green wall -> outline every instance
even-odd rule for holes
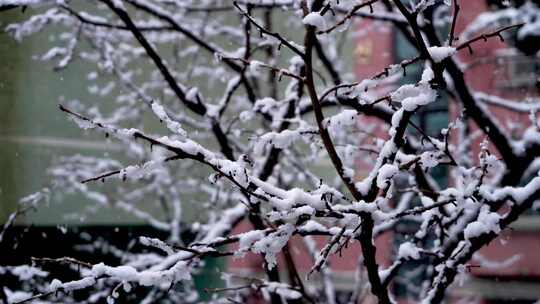
[[[89,71],[87,66],[76,60],[66,70],[54,71],[52,64],[39,61],[32,57],[45,53],[51,45],[49,33],[45,32],[28,38],[18,43],[4,31],[5,26],[12,22],[25,19],[33,12],[30,8],[23,13],[19,10],[13,10],[0,14],[0,103],[0,222],[3,222],[14,209],[19,199],[49,185],[47,169],[55,158],[64,155],[82,154],[89,155],[102,155],[110,150],[104,143],[94,136],[82,136],[84,132],[66,119],[66,115],[57,109],[62,97],[68,100],[75,98],[92,98],[88,95],[84,78]],[[37,212],[29,212],[23,221],[39,224],[55,224],[67,222],[61,215],[67,212],[79,210],[85,203],[81,198],[74,196],[61,203],[45,206]],[[98,217],[94,217],[91,222],[116,221],[120,218],[117,214],[104,213]]]
[[[25,20],[33,13],[29,7],[24,13],[19,10],[13,10],[0,14],[0,83],[0,222],[4,222],[20,198],[39,190],[49,185],[47,169],[56,158],[76,154],[101,156],[107,153],[114,155],[114,150],[109,149],[103,142],[103,137],[99,137],[91,132],[84,132],[66,119],[66,115],[59,111],[57,106],[61,96],[66,100],[96,101],[96,97],[88,94],[85,76],[95,68],[76,59],[64,70],[54,71],[52,62],[41,62],[31,57],[45,53],[53,44],[50,41],[52,32],[46,32],[31,36],[18,43],[3,30],[8,23]],[[51,205],[42,207],[36,212],[30,212],[21,222],[28,223],[52,225],[59,224],[81,224],[78,219],[65,220],[64,214],[80,210],[89,204],[84,198],[72,194],[61,201],[54,195]],[[86,219],[84,224],[130,224],[138,221],[122,212],[106,210]],[[351,73],[354,66],[352,57],[354,41],[348,41],[344,44],[346,65]],[[201,210],[191,204],[184,207],[184,213],[189,219],[194,214],[201,214]],[[303,34],[298,31],[283,31],[291,38],[301,44]],[[324,162],[314,170],[323,173],[332,173],[328,178],[333,178],[333,172],[327,169],[329,164]],[[284,49],[281,66],[287,67],[290,54]],[[203,87],[209,85],[202,79],[193,79],[193,86],[201,81]],[[208,92],[203,88],[206,97],[213,96],[212,92]],[[275,22],[280,28],[287,25]],[[318,65],[317,70],[324,71],[323,67]],[[161,50],[166,53],[171,50]],[[183,68],[181,63],[177,68]]]

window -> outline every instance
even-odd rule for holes
[[[449,118],[448,109],[448,97],[442,94],[436,101],[419,109],[412,118],[412,122],[416,127],[409,127],[409,132],[416,135],[420,138],[423,134],[437,138],[441,138],[441,130],[447,127]],[[403,298],[410,299],[418,299],[421,291],[420,283],[427,270],[424,265],[429,264],[424,260],[407,261],[400,269],[393,287],[397,295]],[[394,61],[398,63],[404,60],[415,57],[417,53],[416,49],[410,45],[409,41],[400,32],[396,32],[394,36],[394,51],[395,57]],[[418,229],[419,223],[409,220],[402,220],[396,225],[394,237],[394,241],[395,247],[410,238]],[[401,79],[398,85],[414,83],[420,80],[423,70],[423,65],[418,63],[411,66],[407,67],[406,73]],[[442,166],[438,166],[429,172],[442,187],[448,183],[448,169]],[[418,282],[418,284],[409,284],[412,282]]]
[[[531,56],[519,55],[515,55],[511,56],[504,56],[497,58],[497,67],[502,73],[497,79],[495,84],[498,89],[505,90],[509,89],[516,90],[522,89],[536,91],[540,90],[540,80],[538,76],[540,73],[540,58]]]

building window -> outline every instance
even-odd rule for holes
[[[497,58],[496,63],[496,67],[501,73],[495,84],[498,89],[503,90],[517,90],[536,91],[540,90],[540,58],[536,57],[521,55],[514,55],[512,56],[502,56]]]
[[[441,138],[441,130],[448,126],[449,117],[448,106],[448,96],[442,95],[434,102],[418,109],[412,119],[412,123],[416,127],[409,127],[408,131],[420,138],[425,135],[438,138]],[[393,287],[397,296],[406,299],[419,299],[421,288],[420,284],[428,269],[424,266],[428,264],[425,260],[407,261],[400,269]],[[401,32],[396,31],[394,35],[394,58],[395,64],[417,56],[418,52],[409,42]],[[394,237],[394,242],[396,249],[398,245],[405,241],[419,229],[419,223],[411,220],[402,220],[396,226]],[[411,66],[407,67],[406,73],[400,80],[397,85],[416,83],[420,80],[423,70],[423,64],[418,63]],[[431,175],[441,186],[448,185],[448,171],[446,167],[442,166],[438,166],[430,171]]]

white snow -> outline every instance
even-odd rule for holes
[[[404,259],[408,260],[411,259],[415,259],[415,260],[420,258],[420,253],[419,248],[414,245],[413,243],[409,242],[403,242],[399,247],[398,254],[398,258],[400,259]]]
[[[497,233],[501,231],[499,224],[501,217],[498,213],[489,211],[489,206],[483,206],[477,221],[468,224],[465,229],[464,232],[465,239],[469,239],[481,236],[483,234],[493,232]]]
[[[395,165],[389,164],[384,164],[379,170],[377,177],[377,187],[381,188],[385,188],[392,178],[397,174],[399,170]]]
[[[447,58],[448,58],[455,54],[457,50],[453,47],[443,46],[444,47],[434,46],[433,47],[429,47],[428,50],[432,59],[437,63],[441,62]]]
[[[244,256],[246,251],[250,250],[251,246],[257,241],[258,241],[264,237],[265,237],[266,233],[265,231],[257,230],[253,230],[239,235],[238,249],[235,253],[235,257],[242,257]]]
[[[302,22],[306,25],[310,25],[320,29],[324,28],[326,26],[326,22],[323,16],[319,15],[321,14],[317,12],[311,12],[303,18]]]
[[[277,262],[277,255],[287,243],[292,234],[295,230],[295,226],[291,224],[286,224],[279,227],[277,231],[270,234],[254,243],[251,250],[255,253],[259,253],[264,254],[268,269],[271,269],[276,266]]]
[[[429,104],[435,101],[437,97],[437,92],[430,87],[429,82],[433,77],[433,71],[427,67],[422,76],[422,81],[417,85],[408,84],[402,86],[397,90],[391,94],[392,101],[396,101],[401,102],[402,108],[406,111],[415,111],[418,107]]]
[[[266,289],[270,292],[273,292],[278,294],[284,298],[285,299],[292,300],[299,299],[303,296],[302,295],[299,291],[293,289],[289,286],[287,284],[276,282],[267,282],[264,287]]]

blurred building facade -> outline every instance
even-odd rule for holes
[[[532,210],[516,222],[497,239],[477,253],[467,266],[467,273],[461,283],[457,282],[449,292],[450,302],[495,304],[510,303],[536,303],[540,298],[540,215]],[[496,39],[475,44],[473,55],[465,50],[456,56],[463,65],[466,79],[474,92],[524,102],[529,98],[540,96],[539,78],[540,72],[540,62],[537,56],[528,56],[509,45]],[[364,21],[359,25],[361,34],[354,52],[358,79],[370,78],[390,65],[418,55],[399,31],[380,21]],[[358,280],[359,247],[355,244],[330,258],[331,271],[328,275],[334,280],[338,302],[346,303],[363,279]],[[463,112],[458,103],[449,102],[450,97],[442,96],[441,100],[422,108],[413,119],[430,136],[436,136]],[[393,285],[400,303],[417,303],[421,284],[409,284],[425,274],[426,270],[421,261],[414,261],[402,268]],[[396,242],[417,230],[418,225],[410,222],[398,223],[393,232],[383,234],[376,239],[378,260],[382,267],[387,267],[396,253]],[[286,265],[286,258],[296,266],[303,280],[313,264],[314,260],[305,241],[300,238],[292,238],[286,255],[281,256],[281,265]],[[489,110],[510,135],[520,135],[530,124],[527,112],[517,114],[500,106],[490,105]],[[480,14],[494,8],[491,1],[459,1],[462,8],[456,28],[456,33],[461,33]],[[246,259],[229,259],[230,272],[244,276],[262,275],[262,258],[252,255]],[[401,79],[400,83],[414,83],[421,75],[422,65],[407,67],[407,74]],[[357,177],[362,178],[372,167],[371,158],[359,155],[357,163]],[[451,184],[452,180],[447,171],[439,169],[431,174],[442,184]],[[480,143],[484,138],[480,136],[471,146],[471,154],[473,158],[478,155]],[[294,281],[294,272],[281,268],[281,280]],[[385,123],[375,123],[381,127],[371,132],[384,137],[387,132]],[[315,275],[303,284],[321,284],[321,275]],[[319,249],[329,241],[324,237],[314,237]],[[360,303],[374,303],[377,301],[367,295]],[[245,222],[236,232],[245,231],[251,227]],[[362,122],[377,122],[375,118],[362,117]],[[478,128],[471,123],[468,131],[472,133]],[[261,298],[254,294],[253,303],[261,302]]]
[[[36,48],[26,46],[25,51],[6,36],[0,36],[0,53],[4,56],[10,56],[0,68],[0,97],[3,101],[1,114],[3,127],[0,133],[0,142],[5,147],[0,150],[3,172],[0,190],[0,214],[5,219],[14,208],[16,199],[26,194],[29,188],[39,189],[49,163],[53,156],[67,149],[73,152],[89,149],[101,154],[103,150],[114,152],[116,147],[105,147],[98,143],[74,141],[79,137],[79,130],[66,131],[64,115],[51,110],[49,117],[54,117],[46,124],[35,120],[48,102],[51,109],[56,109],[57,96],[66,94],[64,87],[51,85],[53,80],[41,76],[46,72],[44,67],[21,68],[22,62],[36,53]],[[532,212],[522,218],[500,237],[480,252],[477,259],[470,262],[470,279],[452,289],[451,296],[458,301],[463,299],[487,303],[533,303],[540,299],[540,217]],[[465,51],[458,55],[461,62],[467,66],[465,73],[468,81],[476,91],[505,98],[518,100],[538,96],[538,78],[540,67],[538,60],[514,50],[495,38],[475,45],[473,55]],[[417,55],[403,37],[391,27],[375,21],[366,21],[359,26],[363,29],[354,52],[356,60],[356,73],[359,79],[369,78],[391,64]],[[328,274],[335,283],[337,298],[345,302],[355,290],[358,282],[366,282],[361,277],[358,281],[356,271],[359,261],[359,247],[355,243],[337,255],[333,255],[329,262],[332,271]],[[428,135],[435,135],[462,112],[460,108],[452,107],[443,100],[422,109],[415,119]],[[395,251],[395,242],[417,228],[410,223],[400,223],[395,233],[382,235],[376,240],[378,259],[383,267],[387,267]],[[299,271],[299,276],[304,279],[314,261],[307,244],[300,237],[295,237],[281,260],[290,257]],[[491,110],[510,133],[521,134],[527,125],[529,113],[516,114],[503,108],[491,106]],[[262,261],[259,256],[249,254],[247,259],[229,259],[229,270],[241,276],[249,276],[262,273]],[[399,289],[400,300],[413,303],[420,290],[410,290],[412,284],[400,284],[399,280],[421,275],[424,270],[420,263],[408,265],[393,288]],[[481,0],[461,1],[462,9],[457,27],[458,34],[479,14],[489,9],[486,1]],[[87,90],[74,74],[83,74],[81,67],[60,73],[59,80],[78,94]],[[114,214],[92,218],[90,224],[101,225],[117,224],[125,215]],[[56,226],[59,220],[57,210],[52,209],[37,219],[39,224]],[[422,67],[411,67],[402,82],[414,82]],[[9,82],[17,80],[32,83],[41,90],[24,90]],[[371,167],[371,163],[362,163],[363,157],[358,157],[358,178]],[[290,281],[295,280],[295,273],[282,267],[281,278]],[[434,173],[443,182],[452,182],[445,171]],[[326,237],[314,237],[313,241],[320,249],[327,241]],[[314,274],[306,284],[321,284],[320,275]],[[17,189],[24,181],[26,186],[18,192],[9,193],[4,189]],[[59,132],[53,139],[43,131],[52,129]],[[243,223],[236,232],[249,230],[249,223]],[[386,134],[383,123],[378,134]],[[28,162],[26,168],[20,169],[22,161]],[[126,220],[126,226],[133,226],[132,220]],[[375,301],[367,296],[363,303]],[[509,125],[509,121],[523,122]],[[56,254],[41,253],[46,257]],[[478,149],[473,149],[472,154],[477,154]],[[254,302],[261,300],[254,295]],[[472,147],[478,147],[480,139]],[[471,132],[476,128],[471,124]],[[23,122],[27,127],[21,128]]]
[[[536,303],[540,298],[540,216],[532,210],[516,222],[497,239],[480,251],[468,265],[468,277],[462,284],[458,284],[451,290],[450,295],[454,300],[477,303]],[[540,59],[534,55],[527,55],[499,39],[492,39],[474,45],[474,54],[464,50],[456,56],[463,66],[466,79],[473,92],[523,103],[540,95],[539,79],[540,71]],[[368,31],[360,40],[356,51],[361,58],[357,62],[357,75],[359,79],[367,78],[389,65],[413,57],[416,53],[399,33],[389,31]],[[448,103],[443,95],[443,102],[439,101],[422,109],[415,117],[416,122],[429,136],[435,136],[463,112],[458,103]],[[489,110],[504,129],[512,136],[521,136],[530,123],[528,111],[517,113],[496,105],[489,105]],[[460,1],[461,10],[456,28],[456,33],[461,33],[481,14],[497,8],[490,5],[489,1]],[[416,226],[406,223],[396,226],[396,233],[388,238],[397,239],[415,231]],[[412,302],[419,290],[403,290],[397,294],[402,294],[404,302]],[[433,172],[433,176],[442,184],[453,182],[446,172]],[[403,83],[407,83],[421,72],[421,66],[408,70]],[[479,136],[471,146],[471,155],[474,159],[478,154],[480,143],[485,137]],[[359,156],[358,170],[360,175],[370,167],[370,163],[363,163]],[[393,50],[393,54],[378,53],[377,48],[387,48]],[[408,270],[412,273],[419,271],[419,265],[410,265]],[[468,127],[471,135],[477,128],[472,122]],[[375,26],[372,20],[360,26]],[[377,133],[384,134],[385,130],[381,129]],[[399,279],[396,288],[406,288],[399,285]],[[395,250],[395,246],[387,249],[390,251]],[[512,44],[511,38],[508,43]]]

